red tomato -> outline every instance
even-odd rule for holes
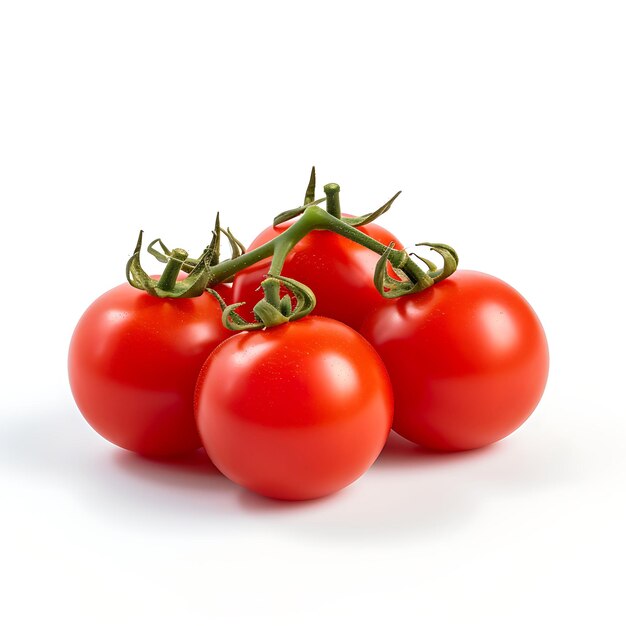
[[[228,283],[221,283],[212,287],[223,299],[228,305],[233,303],[232,295],[233,291],[232,284]]]
[[[176,455],[192,451],[202,445],[197,433],[193,412],[193,395],[198,373],[210,352],[222,341],[232,334],[221,325],[221,311],[216,299],[208,294],[195,298],[172,299],[155,297],[123,283],[99,297],[86,311],[80,319],[72,337],[69,353],[69,376],[72,392],[79,409],[91,426],[101,435],[118,446],[144,455],[155,456]]]
[[[201,438],[212,461],[227,476],[237,483],[268,497],[291,500],[312,499],[332,493],[350,484],[369,468],[380,453],[391,427],[393,403],[391,387],[382,361],[373,349],[357,332],[334,320],[312,316],[263,331],[239,333],[221,344],[210,356],[200,374],[196,391],[196,417]]]
[[[534,410],[542,395],[548,375],[548,346],[540,321],[526,300],[508,284],[494,277],[474,271],[458,271],[451,277],[420,293],[390,301],[367,319],[361,329],[362,334],[372,343],[386,364],[394,388],[395,410],[393,429],[406,438],[425,447],[445,451],[473,449],[498,441],[518,428]]]
[[[343,322],[357,330],[368,312],[384,302],[384,298],[377,291],[373,283],[374,271],[379,255],[346,238],[331,232],[318,230],[311,232],[298,243],[287,257],[282,274],[305,284],[314,291],[317,302],[314,315],[329,317]],[[264,295],[258,288],[270,268],[271,259],[266,259],[237,274],[233,283],[233,302],[244,302],[248,305],[237,310],[250,320],[253,307]],[[359,227],[362,232],[386,245],[395,242],[397,250],[401,248],[397,237],[378,225],[372,223]],[[290,221],[264,230],[251,244],[247,251],[255,249],[285,231],[294,221]]]

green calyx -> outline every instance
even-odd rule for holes
[[[285,211],[276,216],[273,221],[274,228],[280,224],[295,218],[303,214],[306,209],[312,206],[316,206],[326,201],[326,197],[315,200],[316,177],[315,166],[313,166],[311,172],[304,199],[303,205],[291,210]]]
[[[220,224],[219,211],[216,216],[214,231],[213,229],[212,234],[213,238],[209,246],[210,248],[209,265],[214,266],[220,263],[220,238],[222,234],[227,237],[231,250],[231,259],[237,258],[246,252],[246,248],[233,234],[229,228],[223,229]],[[171,252],[160,238],[157,238],[148,245],[147,250],[150,254],[162,263],[167,263],[171,255]],[[199,259],[195,259],[187,258],[181,267],[182,271],[190,272],[199,264]],[[158,244],[161,250],[155,249]]]
[[[296,280],[285,277],[268,274],[261,286],[265,295],[253,308],[255,322],[249,322],[237,313],[237,309],[245,304],[244,302],[227,305],[218,293],[211,289],[211,293],[216,296],[222,308],[222,322],[228,328],[234,331],[263,329],[279,325],[302,318],[307,315],[314,309],[316,302],[315,296],[311,289]],[[288,293],[278,299],[281,286],[287,289]],[[292,295],[296,302],[293,304]]]
[[[215,281],[213,268],[220,264],[220,243],[222,234],[226,237],[231,249],[231,261],[245,254],[246,250],[242,243],[234,236],[229,228],[225,229],[221,227],[219,213],[217,213],[211,241],[199,258],[189,258],[187,251],[180,248],[170,250],[160,238],[154,240],[147,246],[147,251],[159,261],[167,264],[160,279],[154,279],[145,272],[140,263],[140,253],[142,245],[143,231],[140,232],[134,252],[126,266],[127,281],[134,287],[145,291],[156,297],[183,298],[196,297],[202,295],[208,286],[224,281]],[[188,273],[187,277],[179,281],[178,277],[181,271]]]
[[[455,250],[446,244],[419,243],[415,246],[428,246],[433,251],[437,252],[443,258],[443,265],[440,269],[432,261],[416,254],[402,251],[406,257],[404,263],[391,264],[400,280],[396,279],[389,275],[387,265],[394,248],[393,242],[381,256],[375,268],[374,277],[374,284],[381,295],[386,298],[394,298],[413,294],[421,291],[452,275],[458,266],[458,256]],[[427,266],[428,270],[424,272],[410,257],[416,257]]]
[[[327,212],[334,217],[341,220],[345,223],[355,227],[362,226],[372,222],[388,211],[401,192],[400,190],[389,200],[378,209],[360,216],[354,217],[343,216],[340,209],[339,196],[340,186],[335,183],[330,183],[324,186],[325,197],[315,200],[316,179],[315,168],[313,166],[305,194],[304,203],[297,208],[282,212],[275,217],[272,224],[275,226],[300,216],[304,213],[306,209],[312,206],[316,206],[325,202]]]
[[[128,262],[126,268],[126,276],[129,283],[134,287],[145,291],[154,296],[162,298],[180,298],[197,297],[203,293],[209,281],[209,259],[212,252],[211,245],[207,247],[186,278],[180,281],[176,280],[180,272],[185,266],[188,255],[185,250],[178,248],[168,252],[166,266],[160,279],[155,279],[148,275],[142,267],[140,261],[140,253],[142,245],[143,231],[140,231],[135,250]]]
[[[389,210],[396,199],[402,191],[398,191],[395,195],[377,210],[358,217],[342,217],[342,221],[354,227],[362,226],[370,223],[374,221]]]

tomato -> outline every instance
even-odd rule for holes
[[[312,289],[317,299],[315,314],[339,320],[358,330],[367,313],[385,301],[376,289],[373,280],[375,266],[380,257],[374,252],[333,232],[317,230],[310,233],[298,242],[285,261],[282,274],[303,283]],[[270,268],[271,259],[266,259],[238,273],[233,282],[233,302],[245,302],[246,306],[240,307],[237,312],[251,319],[252,308],[264,295],[258,288]],[[397,250],[401,247],[396,236],[376,224],[372,223],[357,228],[385,245],[395,242]],[[264,230],[251,244],[247,251],[255,249],[285,231],[294,221],[290,221]]]
[[[382,361],[371,346],[355,331],[341,323],[327,318],[311,316],[262,331],[239,333],[226,340],[211,354],[200,374],[196,391],[196,417],[200,435],[209,456],[220,471],[237,483],[257,493],[278,499],[297,500],[317,498],[339,490],[355,480],[370,467],[381,451],[391,427],[393,404],[391,386]]]
[[[481,447],[502,439],[520,426],[534,410],[543,393],[548,373],[548,346],[542,326],[536,314],[524,298],[508,284],[490,275],[473,271],[458,271],[450,277],[420,293],[396,299],[371,314],[360,330],[377,350],[386,365],[393,385],[395,401],[394,430],[406,438],[425,447],[444,451],[465,450]]]
[[[69,376],[72,393],[83,416],[98,433],[118,446],[147,456],[169,456],[193,451],[202,445],[196,430],[193,412],[193,399],[195,383],[202,365],[212,350],[232,333],[222,326],[220,308],[216,299],[207,293],[195,298],[157,298],[124,283],[102,295],[88,308],[79,321],[72,338],[69,351]]]
[[[233,295],[232,297],[233,291],[232,284],[228,283],[221,283],[212,287],[222,298],[226,304],[233,304]]]

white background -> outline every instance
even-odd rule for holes
[[[3,511],[0,515],[0,621],[13,625],[44,623],[99,624],[470,624],[624,623],[623,591],[625,548],[624,276],[620,221],[626,201],[626,22],[623,2],[278,2],[123,2],[3,2],[0,7],[0,201],[2,220],[0,479]],[[300,204],[311,164],[317,165],[320,182],[340,182],[344,211],[373,210],[400,188],[404,193],[382,223],[407,241],[444,240],[459,250],[462,266],[492,273],[510,282],[530,300],[544,323],[551,347],[551,377],[541,406],[516,434],[489,449],[449,456],[425,455],[394,438],[372,470],[350,488],[326,500],[290,506],[250,495],[218,475],[202,457],[171,464],[150,463],[114,448],[91,431],[71,402],[65,367],[67,344],[78,317],[95,297],[120,281],[139,229],[196,253],[205,245],[216,211],[247,242],[277,213]]]

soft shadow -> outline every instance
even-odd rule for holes
[[[0,468],[8,474],[14,472],[21,477],[33,472],[41,482],[50,481],[65,491],[93,515],[128,528],[155,529],[197,528],[199,533],[218,526],[220,533],[262,528],[271,533],[313,537],[342,542],[390,542],[406,540],[407,535],[425,538],[467,524],[475,514],[486,511],[491,503],[511,503],[516,495],[539,490],[568,488],[580,478],[580,455],[563,441],[554,441],[554,437],[515,435],[495,445],[469,452],[439,453],[425,450],[392,433],[377,462],[358,481],[336,494],[313,501],[289,502],[272,500],[246,491],[221,475],[202,449],[185,457],[163,460],[147,459],[107,444],[87,426],[75,409],[63,413],[23,416],[0,425]]]
[[[378,460],[368,472],[352,485],[330,497],[306,503],[287,503],[271,501],[242,490],[239,495],[240,504],[277,532],[323,538],[328,541],[387,544],[406,541],[407,535],[425,539],[466,526],[476,516],[492,509],[490,505],[515,506],[516,494],[524,495],[534,491],[555,490],[572,487],[581,476],[574,451],[563,441],[513,436],[493,445],[470,451],[443,453],[426,450],[392,433]]]
[[[186,476],[192,475],[205,476],[222,475],[209,458],[204,449],[201,448],[189,454],[166,458],[147,457],[122,450],[115,450],[114,461],[121,467],[130,472],[162,474]]]
[[[423,466],[463,462],[466,459],[488,454],[489,447],[466,451],[452,452],[443,452],[430,450],[419,446],[391,431],[385,446],[375,464],[377,468],[390,468],[419,465]]]
[[[143,519],[151,526],[170,525],[174,520],[187,525],[216,523],[240,510],[237,499],[238,488],[222,475],[212,463],[202,449],[181,457],[162,459],[146,458],[118,448],[103,440],[88,427],[80,415],[65,414],[50,415],[36,419],[30,416],[4,424],[0,429],[0,467],[23,474],[31,473],[65,491],[82,506],[97,516],[122,524]]]
[[[277,513],[283,515],[296,514],[310,510],[314,510],[321,505],[326,506],[338,498],[341,498],[341,492],[334,493],[317,499],[292,501],[272,499],[252,492],[242,488],[239,494],[239,502],[244,509],[259,514],[272,514]]]

